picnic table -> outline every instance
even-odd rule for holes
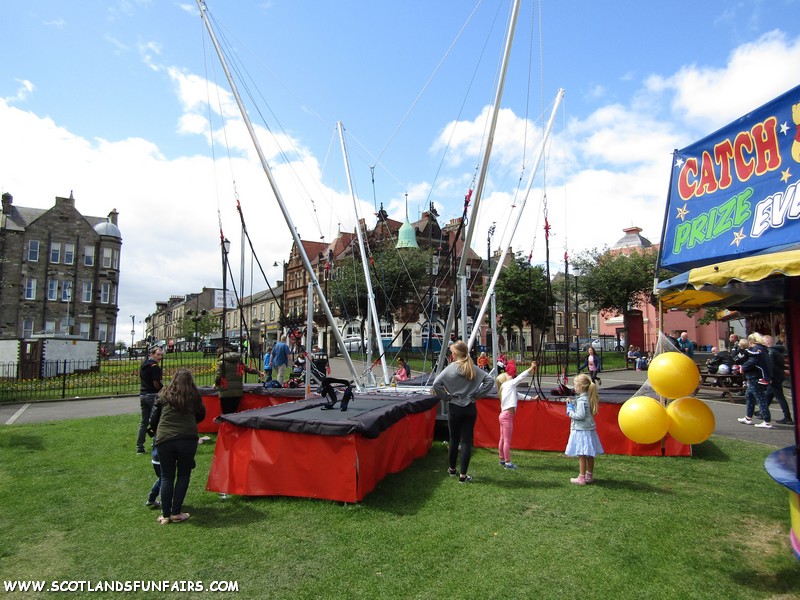
[[[732,397],[733,393],[743,392],[744,386],[744,379],[742,375],[738,373],[724,374],[701,372],[701,379],[697,390],[721,391],[723,397]]]

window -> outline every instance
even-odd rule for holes
[[[28,245],[27,260],[30,262],[38,262],[39,256],[39,240],[29,240]]]
[[[61,301],[69,302],[72,298],[72,281],[68,280],[62,281]]]
[[[47,296],[47,300],[52,301],[56,301],[58,298],[58,279],[49,279],[48,281]]]
[[[112,248],[102,248],[102,262],[101,264],[102,268],[112,268]]]
[[[83,281],[82,284],[82,293],[81,298],[83,303],[92,303],[92,294],[93,286],[91,281]]]
[[[100,293],[100,302],[103,304],[108,304],[110,299],[110,295],[111,283],[102,283]]]
[[[89,323],[81,322],[79,325],[79,334],[82,339],[89,339]],[[101,340],[104,341],[106,340]]]
[[[32,337],[33,333],[33,319],[24,319],[22,329],[22,338],[28,338]]]
[[[26,278],[25,283],[25,300],[36,300],[36,292],[37,282],[36,278]]]
[[[61,262],[61,243],[57,242],[51,242],[50,255],[50,262],[53,264],[57,264]]]
[[[95,258],[95,250],[94,246],[86,246],[84,249],[84,266],[94,266]]]
[[[75,243],[65,243],[64,245],[63,264],[70,265],[74,264],[75,250]]]
[[[563,313],[561,312],[557,312],[556,317],[556,325],[558,326],[562,326],[563,324]]]
[[[116,304],[117,296],[117,290],[116,286],[112,284],[111,287],[109,303],[112,304]]]
[[[275,302],[270,302],[269,309],[269,318],[270,322],[275,321],[276,306]]]
[[[101,342],[108,342],[108,327],[107,323],[100,323],[98,326],[98,340]],[[88,336],[88,330],[87,332],[87,338]]]
[[[51,334],[55,333],[55,321],[46,321],[45,324],[45,333],[47,334]]]

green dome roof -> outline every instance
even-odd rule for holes
[[[416,237],[416,233],[414,227],[407,220],[400,228],[398,234],[398,241],[395,248],[419,248]]]

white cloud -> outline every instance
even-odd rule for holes
[[[28,80],[25,80],[15,79],[20,85],[15,95],[13,96],[4,98],[3,100],[8,103],[21,102],[25,101],[35,89],[34,84]]]
[[[673,93],[672,109],[674,118],[679,122],[705,129],[709,133],[786,91],[797,82],[797,74],[800,70],[800,37],[789,40],[784,32],[774,31],[763,35],[755,41],[738,47],[732,53],[726,65],[720,68],[694,66],[686,66],[670,77],[651,77],[646,85],[652,91]]]

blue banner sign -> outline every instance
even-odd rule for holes
[[[800,178],[800,85],[705,138],[681,150],[675,150],[660,255],[660,266],[678,272],[691,268],[743,257],[773,249],[783,249],[800,243],[800,193],[797,189]]]

